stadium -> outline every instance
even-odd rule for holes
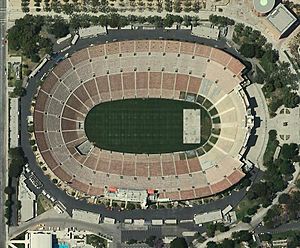
[[[238,59],[219,49],[195,43],[166,40],[129,40],[92,46],[78,51],[59,63],[47,76],[38,90],[34,112],[34,133],[41,159],[60,182],[87,196],[105,196],[119,189],[145,191],[151,194],[156,191],[158,199],[168,201],[194,199],[214,195],[227,189],[238,183],[245,175],[245,153],[253,122],[249,107],[248,97],[243,88],[245,67]]]

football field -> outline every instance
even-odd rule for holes
[[[183,101],[178,101],[166,99],[153,99],[128,99],[102,103],[94,107],[88,114],[85,121],[85,129],[87,136],[91,142],[94,142],[96,146],[108,150],[131,153],[145,153],[149,154],[158,153],[163,153],[187,150],[199,147],[206,139],[204,136],[200,144],[183,144],[183,109],[193,109],[202,107],[194,103]],[[211,130],[210,117],[204,108],[201,112],[201,130],[206,125]]]

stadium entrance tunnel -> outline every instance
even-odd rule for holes
[[[167,153],[192,150],[197,148],[206,144],[211,135],[212,127],[212,121],[209,112],[201,105],[195,102],[191,102],[178,100],[155,98],[136,98],[132,99],[117,100],[101,103],[92,108],[87,115],[85,121],[84,126],[86,134],[90,142],[102,149],[124,153],[147,154],[154,154]],[[200,142],[191,144],[183,142],[183,109],[200,109]]]

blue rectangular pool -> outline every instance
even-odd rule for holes
[[[69,248],[69,244],[65,243],[59,243],[58,246],[60,248]]]

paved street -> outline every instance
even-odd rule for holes
[[[255,230],[255,231],[257,234],[262,233],[270,233],[274,234],[281,233],[289,231],[299,231],[300,229],[300,222],[295,222],[297,221],[293,222],[292,222],[280,225],[279,227],[271,229],[269,229],[263,226],[256,229]]]
[[[1,38],[0,59],[0,102],[1,106],[0,113],[0,155],[1,159],[0,168],[0,247],[5,247],[6,235],[6,228],[4,216],[4,206],[5,200],[4,189],[6,185],[6,179],[7,153],[7,94],[6,71],[6,46],[3,41],[6,35],[6,0],[1,0],[0,5],[0,34]]]

